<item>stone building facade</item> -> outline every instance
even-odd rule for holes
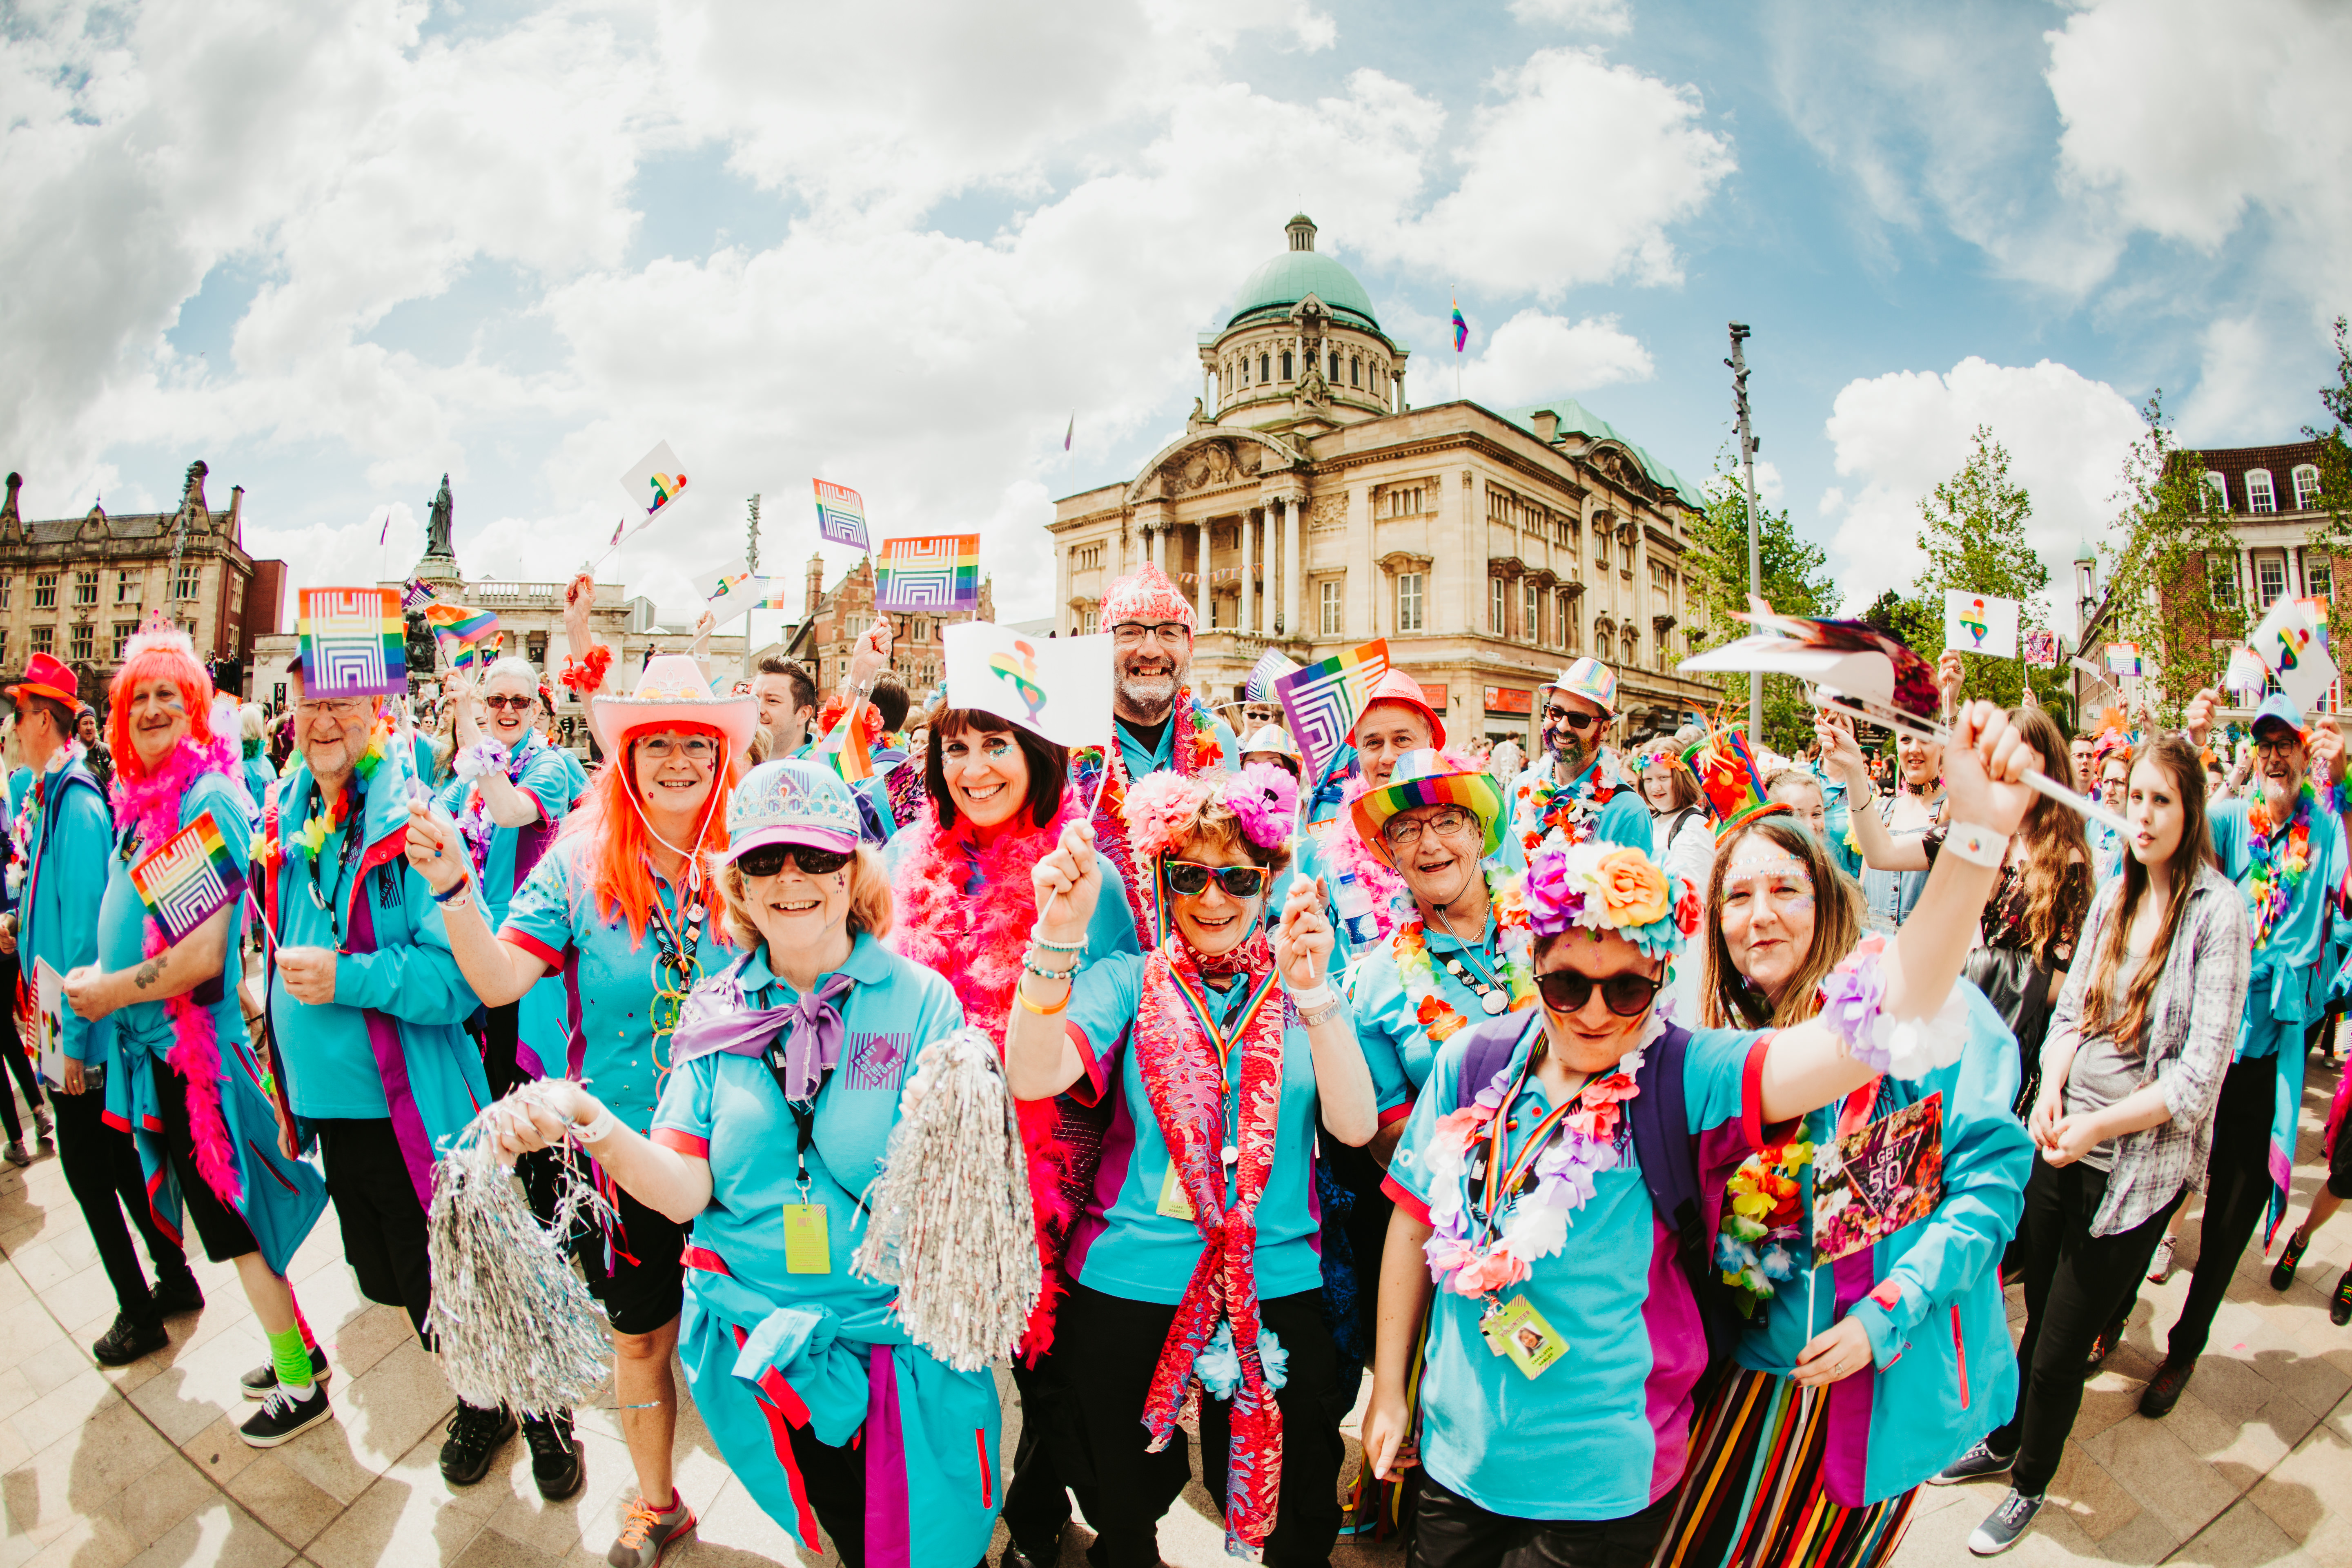
[[[173,512],[114,515],[97,503],[79,518],[27,521],[19,512],[20,475],[10,473],[0,509],[0,671],[20,672],[33,653],[48,652],[76,669],[82,696],[104,710],[104,689],[119,665],[124,646],[151,610],[162,609],[186,630],[223,690],[243,692],[257,642],[278,630],[286,607],[286,563],[252,558],[241,540],[242,487],[232,487],[226,510],[211,510],[204,489],[208,468],[201,460],[189,466],[179,506]]]
[[[1204,390],[1184,436],[1154,456],[1133,479],[1061,499],[1054,519],[1058,629],[1072,636],[1097,631],[1099,603],[1110,584],[1150,559],[1194,595],[1198,623],[1192,683],[1214,702],[1238,698],[1247,673],[1269,647],[1303,665],[1375,638],[1387,638],[1391,660],[1420,681],[1455,737],[1530,738],[1534,688],[1579,655],[1594,654],[1618,668],[1622,737],[1640,735],[1714,706],[1714,689],[1673,673],[1699,640],[1683,561],[1703,499],[1674,472],[1571,399],[1498,413],[1463,400],[1415,410],[1403,396],[1408,352],[1380,329],[1368,293],[1342,264],[1314,250],[1315,225],[1301,214],[1287,226],[1289,247],[1245,279],[1225,325],[1198,340]]]
[[[877,585],[870,560],[859,559],[829,591],[824,586],[823,555],[812,554],[806,571],[803,616],[778,650],[809,669],[823,696],[835,690],[845,677],[856,640],[875,624]],[[978,612],[890,612],[893,647],[892,668],[919,709],[937,695],[944,679],[942,626],[972,620],[994,621],[992,576],[981,583]]]

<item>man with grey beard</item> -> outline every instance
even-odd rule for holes
[[[1511,786],[1511,829],[1527,852],[1549,840],[1571,847],[1596,838],[1649,852],[1653,842],[1649,814],[1634,784],[1624,774],[1603,738],[1613,717],[1616,681],[1613,670],[1593,658],[1579,658],[1557,680],[1538,687],[1536,697],[1543,752]]]
[[[1238,768],[1241,752],[1235,734],[1184,686],[1192,650],[1194,612],[1192,605],[1160,568],[1150,564],[1113,585],[1102,606],[1102,621],[1113,638],[1115,729],[1125,778],[1131,781],[1168,768],[1188,774],[1207,767]]]

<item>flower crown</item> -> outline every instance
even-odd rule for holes
[[[1559,935],[1576,929],[1617,931],[1650,956],[1673,956],[1697,928],[1701,910],[1697,893],[1688,883],[1670,877],[1639,849],[1594,841],[1570,847],[1540,849],[1529,856],[1524,895],[1533,930],[1538,937]]]
[[[1235,815],[1244,837],[1260,849],[1276,849],[1289,840],[1297,802],[1298,784],[1286,769],[1272,763],[1256,763],[1234,773],[1212,773],[1188,776],[1170,771],[1152,773],[1129,787],[1121,811],[1133,849],[1147,859],[1156,859],[1195,826],[1203,807],[1220,803]]]

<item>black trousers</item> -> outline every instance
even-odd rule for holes
[[[259,1249],[243,1217],[214,1192],[197,1166],[187,1099],[188,1085],[177,1071],[160,1059],[152,1064],[168,1160],[178,1184],[186,1212],[210,1261],[227,1262]],[[274,1129],[266,1136],[276,1137]]]
[[[519,1037],[519,1003],[484,1009],[483,1060],[488,1086],[493,1098],[503,1098],[515,1087],[521,1076],[518,1063]]]
[[[1493,1513],[1423,1473],[1409,1563],[1415,1568],[1646,1568],[1671,1519],[1676,1495],[1672,1493],[1634,1515],[1606,1521],[1534,1521]]]
[[[117,1298],[119,1311],[143,1323],[156,1317],[151,1293],[122,1216],[126,1206],[143,1240],[159,1286],[190,1273],[184,1250],[159,1228],[152,1219],[136,1151],[130,1135],[103,1121],[103,1091],[94,1084],[81,1095],[53,1095],[60,1163]]]
[[[15,1032],[13,1011],[19,977],[18,963],[15,955],[0,955],[0,1000],[5,1002],[9,1012],[7,1038],[0,1040],[0,1056],[5,1056],[8,1070],[24,1091],[28,1107],[37,1113],[44,1105],[44,1093],[33,1061],[23,1047],[21,1035]],[[0,1079],[0,1124],[5,1124],[7,1142],[23,1142],[23,1129],[9,1086]]]
[[[1021,1402],[1022,1426],[1001,1510],[1012,1541],[1042,1563],[1055,1560],[1038,1554],[1057,1539],[1072,1517],[1071,1492],[1076,1491],[1078,1506],[1090,1520],[1097,1516],[1097,1504],[1091,1486],[1072,1487],[1063,1458],[1070,1444],[1072,1423],[1057,1352],[1050,1352],[1033,1368],[1016,1358],[1011,1370]]]
[[[371,1301],[404,1308],[421,1339],[431,1299],[425,1208],[418,1198],[388,1117],[359,1120],[329,1119],[313,1122],[320,1138],[327,1187],[335,1207],[347,1258],[362,1292]]]
[[[2276,1062],[2274,1056],[2240,1060],[2230,1068],[2222,1086],[2215,1115],[2198,1259],[2181,1311],[2166,1338],[2167,1360],[2193,1363],[2204,1350],[2213,1320],[2244,1250],[2266,1208],[2272,1190],[2267,1158],[2275,1102]],[[2291,1032],[2282,1039],[2282,1049],[2302,1048]]]
[[[865,1568],[864,1512],[866,1497],[865,1456],[861,1447],[833,1447],[818,1441],[805,1425],[788,1428],[793,1460],[801,1472],[804,1495],[844,1568]],[[988,1568],[985,1549],[976,1568]],[[920,1507],[920,1499],[909,1499],[909,1507]]]
[[[1109,1296],[1074,1283],[1058,1316],[1055,1354],[1066,1394],[1073,1441],[1064,1454],[1070,1484],[1093,1488],[1085,1510],[1099,1538],[1090,1559],[1100,1568],[1157,1568],[1157,1524],[1191,1479],[1189,1455],[1181,1436],[1151,1454],[1140,1415],[1175,1307]],[[1288,1355],[1286,1382],[1276,1397],[1285,1423],[1277,1510],[1263,1560],[1276,1568],[1320,1568],[1328,1563],[1340,1521],[1336,1484],[1345,1452],[1339,1427],[1357,1391],[1337,1387],[1335,1355],[1317,1290],[1260,1301],[1262,1324],[1274,1331]],[[1222,1510],[1226,1505],[1229,1429],[1226,1403],[1204,1394],[1199,1404],[1205,1485]]]
[[[2078,1163],[2055,1168],[2036,1155],[2027,1184],[2021,1226],[2027,1317],[2017,1355],[2023,1376],[2017,1415],[1986,1439],[1994,1449],[2018,1455],[2011,1482],[2025,1496],[2042,1495],[2053,1477],[2081,1404],[2084,1365],[2093,1342],[2121,1303],[2128,1303],[2185,1188],[2153,1215],[2126,1233],[2093,1237],[2090,1226],[2106,1191],[2107,1173]]]

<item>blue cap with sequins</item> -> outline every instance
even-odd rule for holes
[[[728,808],[729,847],[713,858],[723,866],[751,849],[769,845],[793,844],[841,852],[856,850],[860,840],[860,817],[849,786],[826,766],[804,761],[782,760],[763,763],[742,779],[735,788]]]

